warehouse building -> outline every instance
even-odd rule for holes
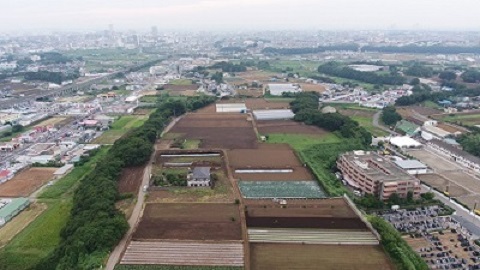
[[[277,110],[257,110],[253,111],[253,114],[256,120],[280,120],[293,119],[295,115],[291,110],[285,109],[281,109]]]
[[[413,193],[414,198],[418,198],[421,191],[420,181],[398,166],[391,161],[382,157],[375,152],[361,151],[354,151],[343,154],[337,161],[337,166],[342,173],[344,180],[352,187],[360,191],[364,194],[373,194],[378,196],[382,200],[386,200],[394,193],[398,194],[400,197],[405,198],[409,191]]]
[[[266,92],[267,91],[271,94],[269,95],[277,96],[281,96],[283,92],[284,93],[297,93],[302,91],[300,85],[296,84],[268,84],[266,88]]]
[[[30,201],[26,198],[17,198],[15,199],[6,199],[0,200],[0,227],[4,225],[23,210],[30,204]]]
[[[397,136],[399,137],[395,137],[391,138],[389,142],[393,145],[401,149],[414,148],[421,148],[422,146],[423,145],[419,142],[407,136]]]
[[[217,103],[216,106],[216,112],[219,113],[245,113],[247,110],[245,103]]]

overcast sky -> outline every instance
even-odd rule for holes
[[[480,0],[305,0],[0,0],[0,31],[15,31],[47,29],[52,30],[84,30],[107,29],[109,24],[113,24],[116,29],[148,29],[155,24],[159,29],[212,30],[243,29],[265,30],[272,29],[313,29],[317,30],[364,29],[476,30],[480,31]]]

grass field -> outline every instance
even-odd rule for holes
[[[289,144],[297,151],[299,151],[310,148],[312,146],[318,144],[333,143],[340,142],[340,139],[334,134],[331,133],[324,136],[307,135],[291,134],[270,134],[269,136],[268,143],[284,143]]]
[[[187,266],[167,265],[117,265],[114,270],[240,270],[244,268],[242,267],[237,267],[215,266]]]
[[[447,115],[440,120],[442,120],[447,122],[456,123],[469,126],[479,125],[480,123],[480,113],[478,114],[459,114]]]
[[[201,142],[200,140],[188,139],[183,143],[183,149],[198,149]]]
[[[374,126],[372,120],[373,119],[369,117],[359,116],[351,116],[352,119],[358,122],[360,126],[362,126],[373,135],[377,137],[386,136],[389,134],[387,132]]]
[[[12,220],[2,227],[0,229],[0,248],[4,246],[16,235],[21,231],[46,209],[46,204],[41,204],[33,203],[19,214]]]
[[[70,191],[78,182],[82,177],[93,170],[96,163],[99,159],[106,155],[110,147],[102,147],[96,155],[92,157],[89,161],[81,166],[76,167],[68,174],[60,179],[51,186],[45,188],[40,195],[39,198],[44,199],[58,199],[65,195],[69,195]]]
[[[93,143],[104,144],[113,144],[116,140],[120,138],[130,130],[141,126],[149,117],[145,115],[125,115],[113,123],[111,129],[105,132],[99,137],[95,139]]]
[[[13,238],[11,242],[0,251],[0,269],[5,270],[18,270],[29,269],[50,253],[58,244],[60,240],[60,231],[65,225],[69,216],[71,205],[71,200],[46,202],[48,208],[39,217],[32,222],[21,232]]]
[[[152,103],[156,103],[157,102],[159,98],[158,96],[146,95],[147,96],[143,96],[140,98],[140,102]]]
[[[193,80],[187,79],[177,79],[169,81],[170,84],[175,85],[189,85],[193,84],[192,81]]]

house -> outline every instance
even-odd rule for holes
[[[187,177],[187,186],[190,187],[206,187],[211,186],[211,184],[210,167],[194,167],[192,171]]]
[[[12,177],[13,179],[14,173],[12,171],[5,169],[4,170],[0,170],[0,183],[3,183],[11,179]]]

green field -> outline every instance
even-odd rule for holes
[[[73,187],[83,176],[89,173],[93,170],[95,165],[98,160],[106,155],[110,147],[102,147],[96,155],[92,157],[89,161],[82,165],[74,168],[70,173],[60,179],[51,186],[45,188],[39,196],[38,198],[45,199],[58,199],[62,197],[62,196],[71,195],[70,192]]]
[[[170,84],[175,85],[193,85],[192,80],[188,79],[177,79],[169,81]]]
[[[331,133],[323,136],[312,135],[298,134],[269,134],[268,143],[281,143],[290,144],[295,150],[299,151],[310,148],[311,146],[319,144],[332,143],[336,143],[341,141],[335,134]]]
[[[148,95],[147,96],[143,96],[140,98],[140,102],[151,103],[155,103],[157,102],[159,98],[158,96]]]
[[[46,202],[48,208],[40,216],[31,223],[21,232],[13,238],[11,242],[0,251],[0,269],[5,270],[19,270],[28,269],[33,266],[50,253],[57,246],[60,241],[60,231],[65,225],[68,219],[71,207],[71,200],[54,201]]]
[[[351,116],[350,118],[358,122],[360,126],[362,126],[373,135],[377,137],[387,136],[388,134],[387,132],[381,129],[374,126],[371,117],[359,116]]]
[[[130,130],[141,126],[149,117],[142,115],[126,115],[119,118],[121,119],[116,120],[108,131],[104,132],[101,136],[94,140],[92,143],[105,144],[113,144],[116,140],[120,138]]]
[[[182,144],[183,149],[198,149],[201,142],[201,140],[188,139]]]
[[[117,265],[114,270],[241,270],[244,268],[242,267],[238,267],[216,266],[186,266],[154,265]]]
[[[325,192],[320,188],[316,182],[312,181],[237,181],[242,194],[246,198],[289,198],[293,197],[314,199],[312,198],[322,198],[326,197]]]
[[[462,125],[471,126],[480,125],[480,113],[478,114],[450,114],[443,117],[440,119],[446,122],[456,123]]]

